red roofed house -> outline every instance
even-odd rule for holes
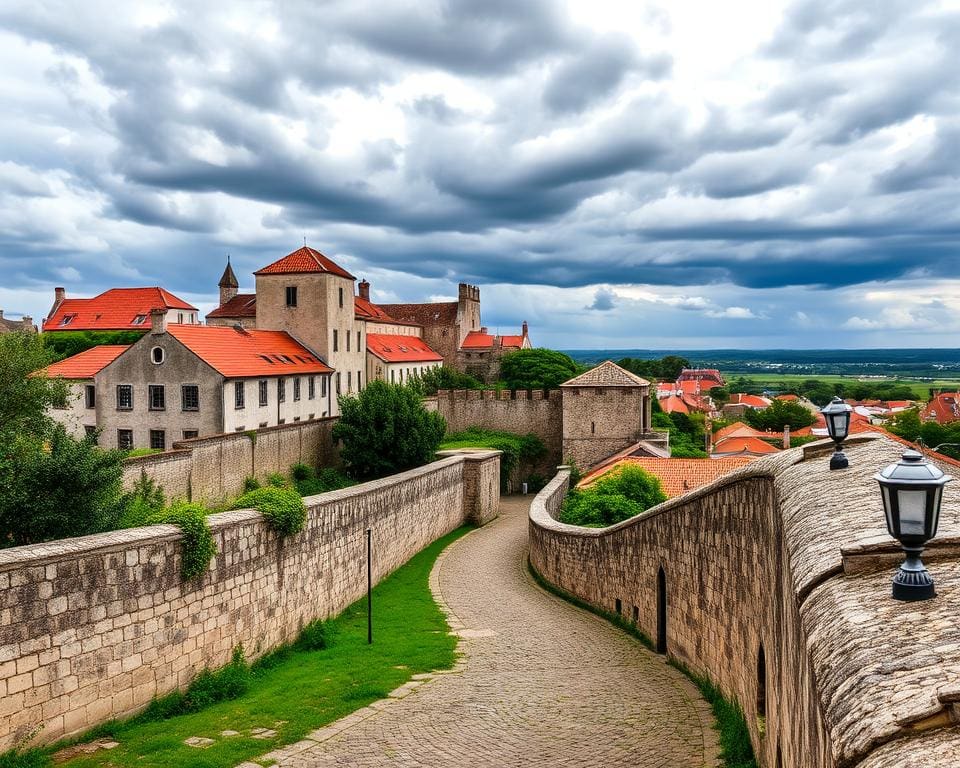
[[[95,382],[95,376],[105,367],[128,349],[129,345],[101,345],[84,351],[62,361],[52,364],[41,372],[49,378],[63,378],[68,386],[68,396],[62,406],[50,409],[49,414],[54,420],[64,425],[68,433],[77,438],[96,432],[97,426],[97,402]]]
[[[778,452],[778,448],[758,437],[752,436],[730,436],[715,442],[711,451],[711,457],[717,458],[735,456],[746,456],[755,457]]]
[[[738,417],[743,415],[748,409],[761,410],[769,407],[772,401],[764,397],[750,394],[738,393],[731,395],[730,400],[724,406],[722,410],[724,417]]]
[[[725,381],[718,369],[683,369],[678,378],[678,382],[691,381],[695,381],[699,383],[701,389],[708,390],[714,387],[724,386]]]
[[[491,383],[499,378],[501,360],[503,355],[523,349],[531,349],[532,345],[528,336],[528,324],[523,321],[521,335],[500,335],[490,334],[486,327],[467,333],[460,347],[457,357],[457,368],[486,383]]]
[[[161,308],[152,311],[150,330],[130,347],[96,347],[47,368],[49,375],[61,375],[84,385],[84,409],[94,410],[96,426],[102,430],[99,443],[106,447],[167,449],[176,441],[212,434],[256,429],[331,415],[335,398],[330,385],[331,368],[311,349],[286,332],[168,323],[169,312]],[[83,419],[83,427],[91,425],[89,418]],[[93,389],[88,389],[92,373]]]
[[[955,421],[960,420],[960,392],[951,392],[949,393],[937,393],[920,411],[920,417],[922,421],[934,421],[940,424],[944,424]]]
[[[405,383],[410,381],[412,377],[420,376],[426,370],[439,367],[443,364],[443,358],[428,346],[424,340],[416,336],[367,333],[367,380],[381,379],[394,383]]]
[[[55,290],[55,301],[42,327],[43,332],[90,330],[97,331],[147,331],[150,327],[150,311],[155,308],[162,308],[170,311],[170,323],[195,324],[199,322],[197,308],[182,300],[160,287],[136,288],[113,288],[89,299],[67,299],[64,288],[58,286]]]

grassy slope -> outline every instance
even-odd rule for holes
[[[228,768],[265,753],[276,746],[297,741],[314,730],[380,698],[409,679],[413,674],[451,667],[455,659],[456,639],[449,634],[445,619],[433,599],[428,586],[429,572],[442,549],[469,530],[463,527],[431,544],[373,590],[374,645],[366,645],[366,599],[357,602],[332,621],[335,637],[331,648],[309,652],[294,652],[271,668],[257,671],[250,690],[239,699],[221,703],[200,712],[157,722],[98,728],[97,735],[111,734],[122,746],[69,761],[68,767],[107,766]],[[184,745],[183,740],[192,736],[213,738],[217,744],[203,750]],[[250,738],[249,728],[277,728],[277,737],[271,741]],[[224,739],[219,732],[230,729],[242,735]]]

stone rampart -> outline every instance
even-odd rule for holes
[[[312,466],[336,466],[340,460],[330,432],[338,419],[331,417],[261,429],[256,431],[208,436],[177,442],[170,451],[127,459],[124,464],[123,486],[128,490],[144,474],[162,488],[168,500],[181,499],[214,502],[240,495],[246,477],[253,476],[262,482],[273,472],[288,473],[292,464],[303,463]]]
[[[0,752],[42,724],[39,740],[46,742],[78,733],[107,720],[136,713],[156,697],[185,686],[204,667],[226,664],[234,647],[241,643],[250,659],[293,639],[306,622],[335,614],[364,594],[366,586],[366,529],[372,530],[374,580],[379,581],[430,542],[468,521],[482,523],[497,514],[499,452],[488,451],[449,456],[424,467],[347,489],[307,498],[308,520],[304,531],[283,540],[268,529],[259,513],[247,509],[209,516],[218,552],[203,577],[185,584],[181,579],[181,535],[178,528],[165,524],[0,551]]]
[[[955,766],[942,744],[960,744],[955,702],[960,701],[960,627],[954,608],[960,598],[960,492],[950,485],[945,492],[940,534],[924,558],[938,586],[938,599],[908,605],[890,599],[890,580],[901,557],[885,531],[881,501],[872,474],[898,458],[903,446],[870,436],[848,450],[851,469],[831,473],[822,442],[760,460],[710,485],[662,504],[644,514],[605,529],[583,529],[556,521],[570,476],[563,469],[532,503],[530,524],[530,561],[546,580],[592,604],[635,622],[659,648],[698,673],[706,674],[743,707],[759,763],[763,768],[907,765]]]

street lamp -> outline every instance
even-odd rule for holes
[[[880,483],[888,533],[901,543],[906,559],[893,580],[893,597],[898,600],[917,601],[936,597],[933,582],[920,557],[926,542],[937,534],[943,486],[953,478],[928,461],[917,450],[909,449],[903,452],[900,461],[889,465],[873,477]]]
[[[835,443],[835,451],[830,460],[830,470],[847,468],[849,464],[847,459],[841,448],[843,442],[848,435],[852,409],[850,405],[843,402],[840,397],[834,397],[830,403],[821,410],[825,420],[829,436]]]

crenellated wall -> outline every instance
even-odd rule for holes
[[[215,502],[234,497],[242,493],[245,477],[254,476],[263,483],[272,472],[287,474],[292,464],[303,463],[314,467],[339,465],[339,456],[331,435],[336,418],[325,418],[246,432],[237,432],[193,439],[175,443],[172,450],[124,460],[123,486],[128,490],[144,473],[162,488],[168,500],[181,499]]]
[[[760,460],[708,486],[655,507],[644,514],[605,529],[585,529],[556,521],[570,475],[564,468],[534,501],[530,515],[530,563],[545,579],[589,603],[631,619],[665,652],[698,673],[707,675],[742,706],[760,766],[765,768],[916,765],[925,767],[957,765],[941,745],[960,743],[955,704],[960,698],[960,625],[953,609],[960,596],[960,493],[948,485],[938,540],[928,548],[925,561],[939,587],[937,600],[907,605],[890,599],[890,580],[901,557],[885,531],[882,508],[873,473],[898,458],[902,445],[870,437],[847,449],[851,468],[831,473],[823,443]],[[895,740],[901,740],[900,762],[893,761]]]
[[[260,514],[246,509],[209,516],[218,553],[201,579],[181,582],[181,535],[178,528],[165,524],[0,551],[0,752],[42,724],[39,740],[49,742],[142,709],[151,699],[186,685],[204,667],[226,664],[233,648],[242,643],[250,659],[293,639],[306,622],[335,614],[363,595],[366,587],[366,529],[372,530],[374,578],[377,582],[435,539],[467,522],[482,524],[497,514],[499,451],[472,451],[448,456],[427,466],[347,489],[307,498],[308,516],[305,531],[282,540],[267,528]]]

